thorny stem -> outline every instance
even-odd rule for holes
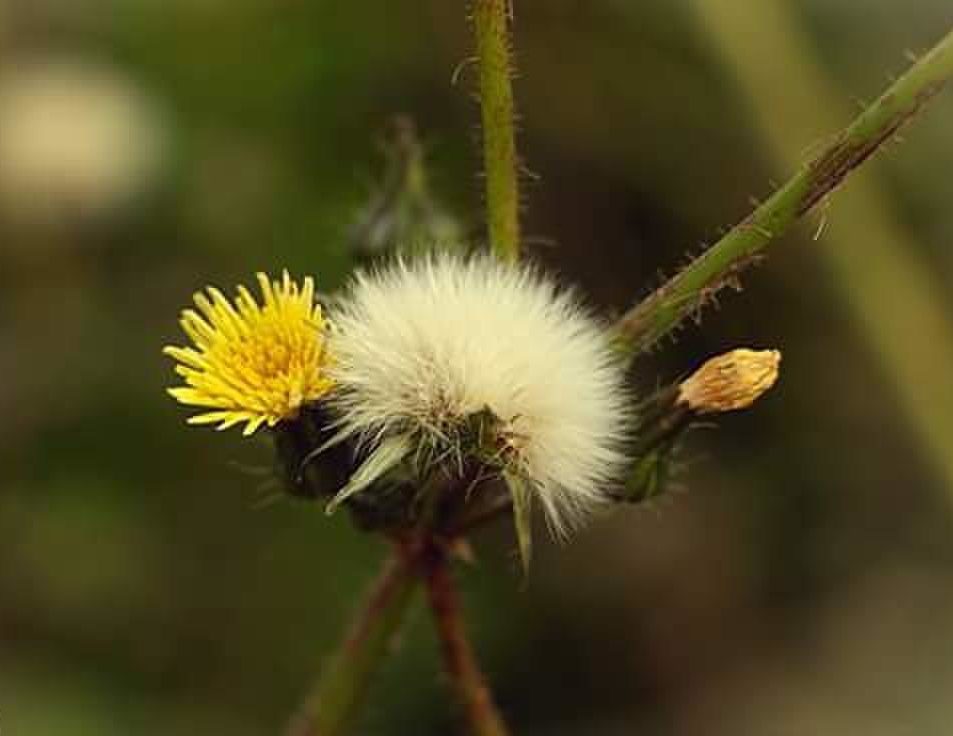
[[[314,691],[294,718],[287,732],[287,736],[340,736],[345,733],[359,712],[374,674],[381,660],[393,647],[395,637],[412,601],[419,579],[416,573],[416,554],[412,548],[397,546],[393,554],[386,562],[346,640],[333,659]]]
[[[953,383],[949,379],[949,366],[953,365],[953,319],[942,280],[924,256],[914,233],[904,221],[879,177],[867,175],[854,180],[848,190],[838,195],[836,226],[825,230],[825,246],[814,249],[815,257],[829,272],[858,333],[892,378],[892,391],[913,432],[920,436],[925,458],[946,481],[948,501],[953,502],[953,411]],[[735,0],[693,0],[716,57],[724,64],[751,109],[754,128],[761,134],[765,150],[779,167],[797,166],[803,159],[803,142],[812,139],[818,129],[830,129],[851,116],[835,86],[815,60],[793,0],[761,0],[757,3],[739,3]],[[824,228],[826,216],[822,211],[819,227]],[[784,90],[783,100],[776,94],[779,88]]]
[[[618,344],[629,357],[649,348],[679,325],[686,316],[699,312],[722,287],[736,283],[737,276],[754,261],[768,244],[835,190],[849,174],[892,139],[897,133],[953,76],[953,33],[952,29],[943,39],[886,90],[881,97],[861,113],[832,143],[753,212],[683,270],[626,313],[616,325]]]
[[[516,261],[520,251],[518,160],[515,140],[513,91],[511,82],[512,68],[509,27],[512,17],[512,0],[473,0],[473,21],[476,46],[476,58],[479,70],[479,97],[481,112],[487,222],[490,246],[496,255],[505,260]]]
[[[348,733],[366,697],[373,677],[384,658],[394,647],[395,639],[408,612],[418,584],[426,582],[446,655],[450,651],[454,652],[454,668],[447,663],[456,690],[467,695],[461,698],[469,714],[477,713],[481,724],[497,725],[496,730],[474,729],[474,736],[506,736],[506,731],[494,707],[462,628],[462,616],[450,574],[447,553],[442,545],[448,539],[458,539],[465,531],[449,531],[438,541],[433,530],[426,524],[412,534],[394,539],[394,551],[386,561],[363,606],[357,613],[350,632],[312,692],[291,721],[285,736],[342,736]],[[467,525],[466,533],[492,519],[488,517]],[[442,624],[446,624],[451,634],[445,636]],[[458,688],[458,671],[463,677]],[[436,498],[438,493],[429,493],[429,498]],[[451,648],[446,646],[447,641],[455,642]]]
[[[435,545],[428,560],[425,582],[429,601],[440,641],[446,673],[457,698],[465,710],[471,736],[507,736],[508,731],[494,702],[477,663],[472,647],[466,635],[459,596],[454,582],[446,552]]]

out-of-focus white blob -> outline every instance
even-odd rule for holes
[[[69,223],[79,219],[111,217],[122,212],[155,184],[164,158],[166,134],[157,111],[144,92],[131,81],[114,72],[73,61],[46,61],[9,65],[0,78],[0,208],[5,219],[20,224]]]

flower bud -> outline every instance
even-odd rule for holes
[[[781,354],[778,350],[766,350],[736,349],[711,359],[705,363],[693,374],[679,385],[678,403],[686,405],[696,414],[712,414],[748,408],[775,383],[778,377]]]

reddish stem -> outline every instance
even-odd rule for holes
[[[446,550],[435,545],[428,559],[424,578],[428,597],[440,641],[445,669],[455,694],[465,711],[472,736],[507,736],[508,731],[487,686],[465,631],[460,599],[452,574]]]

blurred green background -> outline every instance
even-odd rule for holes
[[[185,427],[186,412],[162,392],[174,379],[160,346],[180,341],[176,316],[199,286],[248,283],[258,269],[313,273],[327,292],[339,286],[356,259],[348,235],[380,185],[383,141],[396,114],[413,118],[427,153],[431,190],[476,241],[482,236],[472,68],[465,64],[470,44],[463,3],[293,0],[1,0],[0,25],[0,732],[6,736],[277,734],[339,638],[385,547],[317,508],[285,501],[263,504],[267,443]],[[735,346],[778,347],[784,352],[781,382],[757,407],[692,436],[678,493],[649,510],[628,510],[595,524],[564,547],[542,545],[524,590],[506,524],[476,539],[479,563],[463,572],[472,634],[515,733],[549,735],[948,734],[953,715],[953,101],[947,93],[891,148],[745,279],[745,288],[638,365],[643,387],[682,375],[710,355]],[[527,163],[525,228],[533,255],[585,290],[606,314],[618,313],[767,193],[907,64],[903,54],[929,48],[953,23],[949,0],[516,0],[522,149]],[[457,732],[425,611],[421,607],[378,680],[359,734],[444,734]]]

